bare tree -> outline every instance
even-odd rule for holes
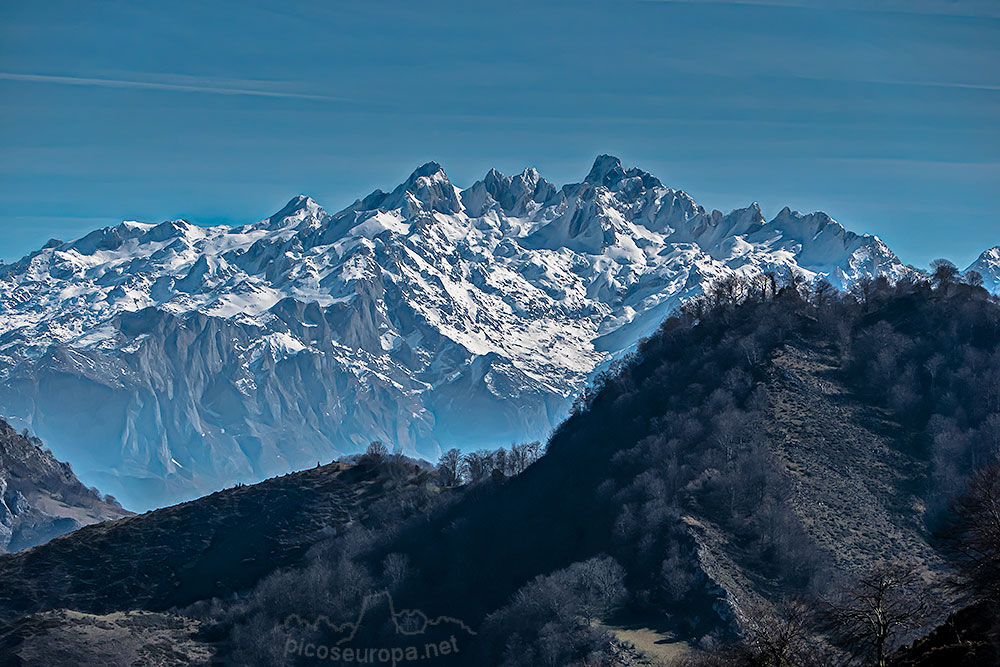
[[[696,588],[698,581],[698,575],[692,564],[697,562],[696,556],[686,547],[674,539],[667,547],[667,555],[661,563],[660,574],[660,586],[671,601],[680,601]]]
[[[374,461],[381,461],[387,457],[389,453],[388,447],[381,440],[375,440],[369,444],[365,452],[364,457]]]
[[[466,453],[463,457],[463,468],[468,477],[469,481],[474,483],[482,480],[489,476],[492,471],[492,452],[485,450],[478,450],[480,451]]]
[[[1000,602],[1000,465],[993,465],[976,472],[970,481],[967,492],[953,503],[953,517],[944,533],[946,548],[954,558],[960,575],[959,586],[976,597],[994,602]]]
[[[703,653],[694,655],[680,662],[681,667],[815,667],[832,664],[831,656],[826,655],[814,636],[815,625],[814,610],[807,604],[798,600],[783,600],[773,610],[747,609],[750,616],[744,625],[741,639],[737,642],[714,647]]]
[[[768,271],[758,275],[754,281],[756,288],[760,291],[759,300],[763,302],[773,299],[777,293],[777,278],[774,272]]]
[[[715,306],[726,305],[737,305],[745,302],[749,296],[752,290],[751,283],[746,279],[735,274],[731,274],[712,283],[708,290],[709,297]]]
[[[812,297],[816,306],[823,308],[829,305],[836,298],[837,290],[831,283],[824,279],[816,281],[812,286]]]
[[[778,604],[773,613],[764,612],[756,614],[744,630],[744,635],[740,650],[745,659],[745,664],[763,667],[812,667],[823,663],[820,654],[820,650],[813,638],[815,623],[813,609],[801,600],[784,600]]]
[[[888,667],[890,654],[907,632],[921,628],[927,619],[930,607],[928,590],[924,583],[912,570],[896,564],[884,564],[874,567],[852,584],[847,586],[823,606],[826,626],[835,642],[864,664],[879,667]]]
[[[931,379],[931,389],[933,392],[936,388],[937,380],[942,368],[945,366],[946,360],[940,353],[935,353],[925,362],[924,367]]]
[[[503,475],[508,475],[510,470],[509,461],[509,456],[508,451],[504,448],[499,448],[492,453],[491,460],[492,473],[499,473]]]
[[[526,452],[523,445],[518,444],[514,444],[511,448],[508,459],[511,475],[517,475],[524,471],[528,466]]]
[[[954,283],[956,282],[960,274],[959,270],[953,263],[946,259],[937,259],[931,262],[932,276],[932,281],[939,287]]]
[[[713,423],[713,431],[714,439],[725,453],[726,458],[725,467],[728,481],[729,511],[731,515],[735,514],[738,493],[744,486],[744,481],[735,473],[740,464],[741,455],[747,450],[749,445],[757,434],[756,425],[750,414],[736,409],[728,409],[714,416]]]
[[[966,284],[975,287],[984,287],[984,279],[981,273],[973,270],[965,273],[963,277]]]
[[[389,553],[383,561],[383,575],[390,590],[396,590],[406,579],[410,572],[409,559],[406,555],[398,553]]]
[[[805,274],[798,270],[792,269],[787,277],[787,287],[797,296],[802,297],[804,292],[807,292],[809,288],[808,282]]]
[[[508,456],[509,475],[518,475],[528,468],[532,463],[540,457],[542,448],[540,442],[536,441],[530,443],[513,445]]]
[[[452,448],[446,452],[440,457],[437,468],[442,484],[447,487],[454,486],[461,483],[462,471],[462,452],[456,448]]]
[[[573,566],[570,570],[575,576],[575,589],[579,598],[580,610],[586,620],[604,617],[623,604],[627,597],[627,591],[624,584],[625,571],[613,558],[604,557],[591,559]]]
[[[679,309],[682,316],[688,320],[694,322],[700,321],[711,309],[711,304],[707,296],[702,295],[691,298],[682,303]]]
[[[867,309],[870,304],[875,291],[875,281],[869,276],[863,276],[850,287],[850,292],[859,303]]]
[[[404,453],[401,445],[398,444],[393,447],[392,453],[383,459],[386,464],[385,468],[389,476],[395,483],[400,484],[410,478],[413,472],[411,465]]]

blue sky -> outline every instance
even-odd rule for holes
[[[804,211],[825,210],[854,231],[877,233],[907,262],[922,265],[942,255],[964,267],[988,246],[1000,244],[1000,7],[996,0],[825,0],[566,2],[266,2],[254,0],[223,2],[37,2],[0,5],[0,257],[9,261],[55,237],[66,239],[123,219],[158,221],[182,216],[200,223],[252,221],[269,215],[300,191],[334,211],[376,188],[394,186],[423,161],[439,160],[457,185],[466,187],[494,166],[510,174],[532,165],[557,184],[581,180],[597,153],[612,153],[659,176],[666,184],[689,191],[703,206],[727,210],[757,200],[769,216],[787,204]]]

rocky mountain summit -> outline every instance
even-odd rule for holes
[[[103,498],[94,490],[87,488],[76,478],[68,464],[56,460],[50,452],[42,448],[41,441],[26,434],[19,434],[4,420],[0,417],[0,554],[16,551],[37,545],[85,525],[130,515],[111,498]]]
[[[988,290],[995,294],[1000,293],[1000,246],[996,246],[983,252],[976,261],[966,269],[966,273],[975,271],[983,277],[983,286]]]
[[[356,451],[375,438],[400,446],[409,454],[435,460],[443,448],[492,446],[545,437],[591,378],[650,334],[673,308],[723,275],[797,272],[807,280],[824,278],[842,289],[864,276],[900,277],[910,272],[878,237],[851,233],[824,213],[803,214],[785,209],[768,222],[756,202],[727,214],[705,209],[684,192],[664,186],[656,177],[604,154],[582,182],[556,187],[531,168],[510,177],[493,170],[466,189],[457,188],[437,162],[425,163],[389,193],[379,189],[334,215],[302,195],[270,217],[249,225],[201,227],[182,220],[154,224],[126,221],[71,242],[54,240],[14,264],[0,265],[0,409],[41,435],[84,476],[137,509],[166,504],[240,481],[253,481]]]

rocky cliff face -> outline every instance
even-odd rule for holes
[[[58,461],[47,450],[43,449],[39,440],[17,432],[0,417],[0,554],[15,551],[37,545],[85,525],[130,515],[112,500],[102,499],[95,491],[87,488],[76,478],[68,464]]]
[[[435,460],[442,448],[508,445],[511,441],[544,438],[591,377],[651,333],[673,308],[722,275],[799,272],[808,279],[823,277],[842,289],[863,276],[901,277],[909,271],[877,237],[853,235],[823,213],[804,215],[786,209],[767,222],[756,203],[728,214],[704,209],[684,192],[665,187],[655,176],[601,155],[583,182],[556,187],[532,169],[508,177],[494,170],[465,190],[455,187],[437,163],[425,164],[391,192],[376,191],[333,216],[303,195],[266,220],[239,227],[199,227],[180,220],[153,225],[128,221],[70,242],[53,241],[15,264],[0,266],[0,409],[40,434],[83,475],[137,508],[166,504],[240,481],[252,481],[355,451],[374,438],[400,445],[409,454]]]

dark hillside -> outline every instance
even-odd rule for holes
[[[467,489],[462,501],[372,542],[351,560],[376,576],[389,554],[405,554],[411,575],[395,587],[400,606],[440,609],[483,628],[476,659],[482,664],[533,664],[545,652],[559,662],[603,655],[609,644],[578,623],[585,594],[573,583],[576,570],[610,556],[621,570],[624,596],[603,614],[636,616],[668,636],[704,643],[706,636],[731,637],[769,615],[784,598],[831,596],[865,574],[891,564],[916,575],[914,585],[929,589],[948,568],[929,540],[940,510],[979,464],[997,458],[990,430],[997,421],[1000,307],[984,290],[958,284],[886,283],[862,284],[856,294],[843,296],[827,290],[774,289],[734,282],[672,319],[629,360],[604,378],[552,437],[546,456],[515,479],[499,479]],[[265,594],[241,610],[244,621],[282,636],[281,614],[291,612]],[[948,596],[941,595],[920,628],[948,615]],[[953,429],[961,438],[942,437],[942,429]],[[563,639],[546,639],[545,626]]]
[[[298,562],[312,545],[353,523],[369,521],[370,505],[386,495],[385,483],[374,468],[335,463],[250,485],[232,488],[187,503],[85,528],[27,551],[0,557],[0,622],[20,615],[61,607],[97,614],[137,608],[157,611],[247,589],[271,571]],[[411,488],[420,489],[427,474],[412,474]]]
[[[514,665],[629,664],[763,636],[775,624],[812,615],[787,612],[804,599],[845,610],[868,582],[885,582],[904,608],[910,600],[931,600],[895,626],[883,644],[890,649],[917,638],[954,611],[951,592],[929,593],[952,569],[932,538],[953,498],[977,468],[997,460],[1000,445],[1000,305],[983,290],[952,282],[862,283],[853,294],[730,280],[668,321],[636,353],[600,379],[551,438],[546,455],[515,477],[498,469],[463,487],[444,490],[436,473],[389,461],[319,468],[84,531],[17,556],[0,559],[0,604],[9,616],[67,606],[95,614],[130,608],[176,611],[198,619],[233,664],[312,664],[286,647],[338,641],[349,623],[360,646],[396,646],[401,619],[445,617],[469,630],[449,664]],[[824,664],[817,656],[867,655],[848,633],[817,622],[806,634],[813,658],[797,664]],[[360,628],[365,609],[380,621]]]
[[[43,445],[41,441],[25,432],[20,434],[0,417],[0,554],[16,551],[36,545],[85,525],[130,515],[113,498],[101,496],[96,489],[87,488],[77,478],[68,464],[57,460]]]

